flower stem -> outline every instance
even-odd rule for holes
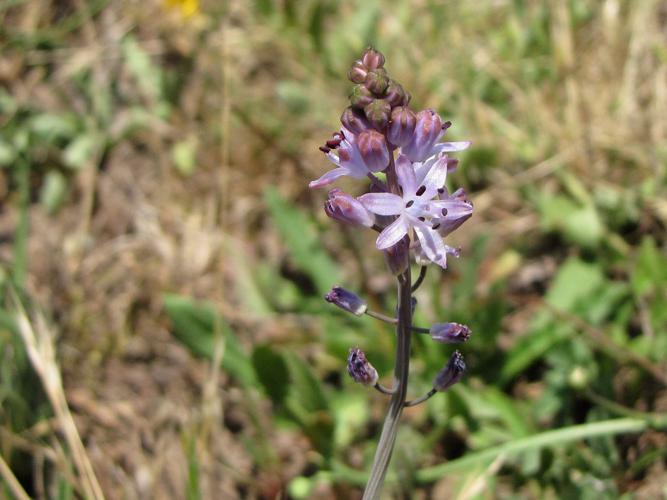
[[[399,421],[405,404],[409,369],[409,363],[411,336],[411,279],[409,265],[407,269],[403,274],[398,276],[398,311],[397,334],[396,357],[394,375],[394,389],[379,441],[369,479],[363,495],[363,500],[375,500],[379,498],[392,453],[397,434]]]

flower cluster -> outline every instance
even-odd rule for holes
[[[364,498],[377,498],[387,469],[397,427],[393,424],[403,409],[421,404],[438,392],[446,391],[464,377],[466,365],[461,354],[456,350],[434,379],[431,390],[416,399],[406,400],[409,371],[410,344],[413,333],[430,335],[433,341],[445,344],[466,343],[472,332],[466,325],[452,322],[435,323],[429,328],[413,326],[412,316],[416,303],[413,293],[423,283],[428,263],[446,268],[448,255],[458,256],[459,251],[446,244],[444,239],[471,217],[473,208],[462,188],[449,193],[446,187],[447,174],[456,169],[458,162],[451,154],[467,149],[470,143],[441,141],[452,122],[444,121],[432,108],[414,112],[409,106],[410,96],[399,83],[389,77],[382,54],[370,48],[353,65],[348,75],[354,86],[350,95],[350,103],[341,116],[342,126],[320,149],[335,167],[309,184],[311,188],[326,187],[343,177],[365,180],[366,192],[356,197],[335,188],[330,190],[323,208],[329,217],[343,223],[378,231],[376,247],[383,252],[389,269],[398,279],[398,301],[395,317],[371,310],[365,301],[349,290],[335,286],[325,297],[326,301],[355,316],[368,315],[396,326],[396,356],[393,387],[387,388],[380,383],[377,371],[358,347],[350,349],[347,364],[349,374],[355,382],[371,387],[391,397],[390,406]],[[410,263],[411,255],[421,267],[418,279],[412,282]]]
[[[449,195],[445,185],[447,174],[455,169],[458,163],[450,154],[467,149],[469,142],[439,142],[452,122],[444,121],[432,108],[416,112],[409,108],[410,95],[395,81],[390,78],[384,68],[384,55],[369,48],[350,70],[349,77],[355,85],[350,96],[350,105],[341,116],[342,127],[320,148],[336,167],[310,183],[312,189],[326,186],[343,176],[370,180],[368,192],[356,198],[337,189],[331,190],[324,207],[328,216],[341,222],[372,228],[380,232],[375,243],[378,249],[396,253],[398,249],[391,249],[408,236],[411,249],[418,264],[434,263],[446,269],[448,255],[458,256],[458,250],[448,245],[442,240],[471,216],[473,207],[461,188]]]

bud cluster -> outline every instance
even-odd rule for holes
[[[398,107],[407,106],[410,101],[411,97],[398,82],[390,78],[384,66],[385,58],[381,53],[369,47],[359,60],[355,61],[348,74],[348,79],[355,84],[350,94],[350,105],[343,113],[341,120],[344,126],[350,130],[357,129],[360,122],[364,121],[380,131],[384,131],[391,118],[393,110]]]

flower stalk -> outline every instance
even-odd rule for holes
[[[345,176],[367,182],[367,191],[356,198],[338,189],[330,190],[324,207],[327,215],[338,222],[360,229],[371,229],[377,232],[375,247],[383,253],[388,270],[397,278],[397,306],[395,316],[369,310],[366,301],[345,288],[335,287],[324,297],[328,302],[356,316],[367,315],[396,326],[396,350],[392,387],[388,388],[379,383],[380,375],[359,347],[350,348],[347,371],[354,381],[391,397],[363,498],[379,499],[391,458],[403,409],[423,403],[440,391],[445,391],[461,379],[466,368],[462,355],[456,351],[435,378],[432,389],[421,397],[407,401],[411,339],[412,333],[429,334],[435,342],[449,344],[466,342],[472,333],[467,326],[452,322],[436,323],[428,328],[413,326],[412,318],[416,302],[413,294],[425,280],[428,265],[433,264],[446,269],[448,254],[458,258],[460,251],[445,244],[444,239],[472,215],[473,206],[462,189],[450,193],[445,185],[448,174],[456,169],[459,161],[449,155],[468,148],[469,142],[439,142],[451,125],[430,108],[416,112],[409,108],[410,94],[384,69],[385,57],[370,47],[352,66],[347,76],[355,85],[350,96],[350,105],[341,115],[342,128],[319,148],[336,167],[308,184],[312,188],[322,188]],[[417,279],[412,283],[410,263],[413,258],[421,267]],[[375,175],[383,173],[385,182]]]

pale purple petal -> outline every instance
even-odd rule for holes
[[[453,152],[457,152],[462,151],[466,149],[470,146],[471,142],[469,141],[458,141],[456,142],[446,142],[435,144],[431,152],[433,154],[440,153]]]
[[[330,184],[338,178],[347,175],[351,175],[348,169],[341,167],[338,168],[334,169],[327,172],[318,179],[310,182],[309,185],[310,188],[319,188]]]
[[[440,235],[425,224],[416,224],[413,228],[419,240],[422,249],[427,258],[436,264],[446,269],[446,247]]]
[[[403,199],[397,195],[390,193],[368,193],[359,197],[358,200],[370,211],[379,215],[397,215],[403,210],[404,206]]]
[[[377,248],[381,250],[391,247],[400,241],[407,233],[409,229],[409,225],[405,217],[401,216],[383,230],[379,235],[376,241]]]
[[[473,213],[473,208],[472,203],[461,200],[451,198],[446,200],[434,200],[430,202],[430,205],[432,212],[442,212],[437,216],[441,217],[452,218],[458,218],[468,216]]]
[[[414,194],[418,186],[415,175],[415,171],[411,161],[406,156],[401,154],[398,157],[395,164],[396,168],[396,172],[399,184],[403,190],[404,197]]]
[[[444,155],[437,159],[427,174],[421,184],[426,188],[426,190],[423,195],[424,199],[428,199],[432,198],[437,194],[438,190],[443,187],[446,181],[447,173],[447,156]]]

